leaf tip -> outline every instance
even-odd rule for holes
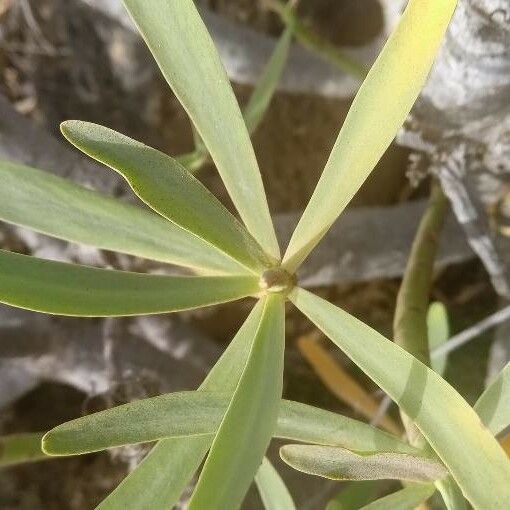
[[[279,454],[281,459],[288,464],[291,464],[296,445],[288,444],[288,445],[281,446],[279,450]]]
[[[60,130],[64,137],[73,144],[75,144],[75,140],[86,132],[90,132],[90,128],[96,125],[90,122],[79,120],[70,119],[60,123]]]
[[[73,144],[74,134],[76,133],[76,129],[78,125],[83,123],[83,121],[75,120],[67,120],[60,123],[60,131],[66,140]]]
[[[61,132],[64,136],[71,130],[74,123],[79,121],[73,120],[67,120],[62,122],[61,122],[59,127]]]
[[[41,449],[44,454],[51,456],[58,456],[58,452],[57,454],[52,447],[52,431],[48,431],[50,432],[45,433],[42,438],[41,441]]]

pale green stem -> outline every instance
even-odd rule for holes
[[[369,69],[364,65],[349,56],[342,50],[324,39],[319,35],[305,25],[294,10],[281,0],[269,0],[268,5],[280,18],[283,23],[287,26],[292,26],[295,38],[302,46],[323,57],[342,71],[357,79],[361,82],[366,76]]]
[[[433,278],[434,263],[437,252],[439,239],[444,222],[448,206],[448,201],[438,183],[433,181],[428,207],[419,225],[413,244],[397,299],[394,321],[394,341],[425,364],[430,367],[429,343],[426,317],[428,309]],[[464,500],[460,491],[454,481],[449,479],[435,483],[449,508],[465,508],[462,504]],[[431,450],[424,438],[416,426],[405,414],[401,413],[402,418],[410,443],[417,447],[424,448]]]
[[[448,204],[447,200],[438,183],[434,182],[432,188],[428,206],[418,228],[412,247],[398,295],[394,319],[394,341],[429,367],[430,361],[427,325],[426,321],[433,276],[434,263],[438,246],[438,240],[443,226]]]

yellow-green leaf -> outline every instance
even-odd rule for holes
[[[390,144],[408,114],[424,83],[456,5],[456,0],[410,0],[398,26],[387,42],[355,97],[316,189],[292,237],[284,257],[284,265],[293,273],[324,235],[364,182]]]
[[[289,491],[284,482],[277,471],[267,458],[264,458],[255,478],[258,490],[264,506],[264,510],[296,510],[295,504]]]
[[[255,132],[262,120],[268,108],[284,69],[287,59],[292,39],[293,33],[292,27],[288,27],[282,34],[269,61],[264,69],[262,74],[255,87],[243,112],[243,116],[249,133]]]
[[[243,116],[249,133],[251,134],[256,131],[263,119],[273,97],[285,66],[292,38],[292,29],[287,29],[282,34],[270,58],[254,88],[247,104],[243,111]],[[192,131],[194,140],[195,148],[192,152],[176,157],[176,160],[184,166],[192,173],[197,172],[210,158],[208,151],[199,135],[192,124]]]
[[[367,505],[363,506],[360,510],[415,510],[423,503],[432,496],[435,491],[434,485],[428,484],[417,484],[415,485],[410,485],[401,490],[379,499]]]
[[[208,391],[201,387],[200,391],[179,392],[136,401],[76,419],[58,426],[47,433],[43,442],[46,453],[53,455],[75,455],[103,450],[107,448],[152,441],[172,437],[211,436],[211,442],[221,422],[230,401],[228,394]],[[419,454],[418,450],[394,436],[362,422],[334,413],[297,402],[282,400],[280,404],[277,423],[274,435],[281,438],[320,445],[339,446],[360,452],[389,452]],[[233,380],[238,368],[235,364],[232,368],[223,365],[223,373],[230,374]]]
[[[344,488],[331,500],[328,503],[325,510],[357,510],[375,499],[380,489],[381,481],[356,481],[350,483]]]
[[[487,387],[476,403],[474,407],[483,422],[495,436],[510,425],[510,363],[508,363],[493,382]]]
[[[305,473],[335,480],[370,480],[391,479],[421,482],[428,482],[447,477],[448,472],[441,464],[433,460],[408,454],[394,453],[385,453],[359,454],[343,448],[335,447],[311,445],[285,445],[280,450],[280,455],[284,461],[295,469]]]
[[[101,269],[78,265],[50,261],[6,251],[0,249],[0,302],[9,305],[30,310],[60,315],[91,317],[100,316],[124,316],[163,313],[190,309],[235,300],[255,294],[258,290],[258,279],[250,276],[198,276],[188,277],[166,276]]]
[[[445,343],[449,339],[450,331],[446,307],[441,302],[433,302],[429,307],[427,315],[427,322],[429,351],[431,352]],[[442,376],[446,369],[448,355],[447,353],[437,357],[431,356],[431,368]]]
[[[43,452],[41,448],[43,433],[20,433],[18,434],[13,434],[0,437],[0,468],[43,460],[50,458]]]
[[[264,298],[264,309],[259,328],[251,344],[250,352],[241,376],[219,427],[189,504],[190,510],[239,508],[252,482],[275,430],[283,384],[283,356],[285,343],[284,326],[284,297],[275,293]]]
[[[440,492],[442,498],[447,510],[468,510],[468,505],[460,488],[451,476],[450,476],[445,479],[435,482],[436,489]]]
[[[75,121],[67,121],[61,124],[62,133],[74,145],[88,155],[113,169],[125,178],[139,198],[165,218],[203,239],[255,272],[274,263],[263,251],[258,244],[239,221],[231,214],[207,188],[175,160],[156,150],[108,128],[87,122]]]
[[[260,172],[242,115],[227,76],[211,38],[192,0],[143,0],[123,0],[139,29],[169,85],[187,112],[208,149],[238,212],[251,233],[269,255],[279,259],[279,249],[268,207]]]
[[[503,510],[510,507],[510,460],[489,430],[484,426],[475,412],[455,390],[437,374],[408,353],[360,321],[328,302],[302,289],[297,289],[289,295],[292,302],[306,315],[400,406],[400,407],[415,423],[451,473],[467,498],[475,507],[484,510]]]
[[[149,211],[100,194],[49,173],[22,165],[0,161],[0,220],[27,228],[64,240],[196,269],[202,272],[240,274],[249,271],[233,259],[195,235]]]
[[[198,468],[211,444],[214,434],[207,436],[200,436],[181,438],[170,438],[159,441],[138,467],[98,506],[96,510],[147,510],[168,510],[174,507],[191,478]],[[232,392],[237,384],[242,368],[249,353],[249,340],[255,336],[260,320],[264,304],[260,300],[254,308],[228,347],[200,386],[199,391],[221,391]]]

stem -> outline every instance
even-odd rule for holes
[[[432,188],[428,207],[420,223],[411,251],[397,299],[394,321],[394,341],[400,346],[428,366],[430,365],[430,360],[426,319],[432,282],[434,262],[437,252],[439,236],[444,223],[448,202],[438,183],[434,181]]]
[[[397,299],[394,323],[394,341],[425,364],[430,367],[430,360],[428,334],[426,320],[433,277],[433,269],[438,247],[438,242],[445,218],[448,205],[448,201],[437,181],[433,181],[428,207],[419,225],[413,244]],[[449,478],[436,483],[436,487],[441,493],[448,508],[465,508],[463,498],[454,481]],[[410,418],[401,411],[401,415],[409,441],[413,446],[431,450],[424,437]]]
[[[323,57],[342,71],[361,81],[366,77],[368,70],[365,66],[348,56],[340,49],[327,41],[310,29],[299,19],[291,2],[290,7],[281,0],[269,0],[268,4],[271,10],[275,12],[286,26],[292,26],[295,39],[304,47],[313,52]]]
[[[393,323],[394,342],[430,367],[429,342],[427,328],[427,313],[434,269],[434,261],[436,257],[439,239],[446,215],[448,200],[445,196],[438,182],[434,180],[430,191],[429,203],[418,227],[398,294]],[[401,411],[401,415],[409,442],[416,447],[429,449],[426,440],[411,419]],[[444,489],[443,485],[439,482],[438,489]]]
[[[447,199],[438,183],[433,180],[428,206],[418,228],[411,250],[397,298],[394,320],[394,341],[400,346],[428,366],[430,366],[428,335],[426,319],[432,282],[434,262],[437,251],[438,240],[444,221],[447,208]],[[426,444],[425,440],[413,422],[401,411],[401,416],[405,427],[409,442],[415,446],[423,448]]]

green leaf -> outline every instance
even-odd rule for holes
[[[163,313],[189,309],[235,300],[258,293],[258,280],[250,276],[197,276],[191,277],[165,276],[101,269],[78,265],[50,261],[6,251],[0,249],[0,302],[8,305],[51,314],[88,317],[137,315]]]
[[[381,482],[377,481],[350,482],[334,499],[328,502],[325,510],[357,510],[372,501],[373,501],[380,487]]]
[[[296,507],[287,487],[277,471],[267,458],[264,458],[255,478],[258,490],[264,506],[265,510],[296,510]]]
[[[235,217],[200,182],[175,160],[158,151],[108,128],[87,122],[75,121],[67,121],[61,124],[62,133],[74,145],[86,154],[116,171],[125,178],[139,198],[165,218],[203,239],[255,272],[259,271],[275,262],[267,257],[258,244]]]
[[[191,123],[191,127],[195,150],[198,154],[201,154],[208,157],[209,153],[200,135],[195,127],[193,123]]]
[[[288,297],[306,315],[397,403],[400,407],[415,423],[454,477],[468,500],[477,508],[491,510],[501,510],[510,507],[510,463],[503,450],[488,429],[484,427],[476,413],[454,389],[437,374],[405,351],[360,321],[326,301],[302,289],[296,289]]]
[[[414,454],[419,453],[415,448],[392,435],[368,424],[335,413],[297,402],[282,400],[281,411],[278,419],[277,436],[283,438],[291,440],[330,446],[341,446],[350,450],[362,452],[389,451]]]
[[[249,356],[211,447],[210,451],[189,504],[189,510],[239,508],[262,461],[263,457],[275,430],[283,384],[283,357],[285,344],[284,321],[285,308],[283,295],[266,295],[264,309],[259,328],[253,340]]]
[[[196,149],[191,152],[180,155],[175,157],[175,160],[193,174],[199,171],[207,161],[209,156],[207,152],[204,153]]]
[[[435,491],[434,485],[428,484],[420,484],[418,485],[411,485],[401,490],[377,500],[361,508],[360,510],[414,510],[432,496]]]
[[[428,482],[446,477],[449,473],[441,464],[433,460],[401,453],[385,453],[365,454],[361,455],[345,449],[337,447],[309,445],[285,445],[280,450],[280,455],[284,461],[295,469],[302,472],[334,480],[372,480],[387,479],[404,480],[420,482]]]
[[[460,488],[450,475],[449,477],[443,480],[435,482],[435,486],[440,493],[447,510],[468,510],[468,505]]]
[[[203,391],[185,391],[137,401],[76,419],[57,426],[46,434],[43,441],[44,452],[53,455],[74,455],[99,451],[112,447],[155,441],[159,439],[200,436],[210,436],[211,442],[229,403],[229,395],[225,393],[214,393]]]
[[[13,434],[0,437],[0,467],[6,467],[20,464],[33,462],[50,458],[42,450],[41,443],[44,433],[22,433],[20,434]]]
[[[429,307],[427,315],[428,341],[430,353],[436,348],[444,344],[449,339],[450,333],[448,318],[448,314],[445,306],[439,302],[434,302]],[[431,356],[431,368],[442,376],[445,373],[448,354],[446,353],[438,357]]]
[[[243,112],[243,116],[248,130],[250,134],[256,131],[260,124],[268,108],[273,97],[285,66],[292,38],[292,30],[289,28],[283,32],[277,45],[270,59],[257,83]],[[184,166],[192,173],[196,173],[210,158],[209,153],[196,129],[192,126],[192,130],[194,141],[195,149],[190,153],[176,157],[176,160]]]
[[[137,401],[79,418],[57,426],[46,434],[43,442],[46,453],[53,455],[74,455],[99,451],[111,447],[154,441],[162,438],[204,435],[214,436],[221,422],[229,403],[229,395],[225,393],[209,392],[202,389],[198,392],[193,391],[174,393]],[[365,423],[304,404],[283,400],[280,406],[275,436],[291,440],[331,446],[340,446],[360,452],[390,451],[402,453],[419,454],[418,450],[397,438]],[[223,373],[229,375],[229,367],[223,367]],[[237,374],[233,374],[229,380],[234,379]]]
[[[153,510],[167,510],[174,507],[189,481],[200,465],[212,442],[214,434],[207,437],[201,436],[165,439],[157,443],[145,459],[99,506],[97,510],[144,510],[149,508]],[[263,310],[263,304],[260,300],[254,308],[226,350],[210,372],[200,387],[199,391],[222,391],[233,392],[241,375],[241,371],[249,352],[249,340],[255,336]]]
[[[253,340],[259,329],[264,309],[264,301],[259,300],[223,354],[209,373],[199,388],[199,391],[208,392],[218,392],[232,394],[237,387],[250,354]],[[217,431],[213,427],[212,431],[213,435]],[[221,410],[222,417],[225,410]],[[226,410],[227,401],[224,408]]]
[[[279,251],[257,162],[241,112],[218,54],[204,24],[191,0],[168,1],[152,0],[123,0],[167,81],[187,112],[208,149],[215,163],[236,208],[251,233],[269,255],[278,259]]]
[[[355,97],[316,189],[292,237],[284,257],[284,265],[292,274],[325,234],[364,182],[390,144],[398,130],[405,120],[424,83],[456,5],[456,0],[410,0],[397,28],[392,34]]]
[[[264,117],[285,67],[292,39],[293,33],[292,27],[288,27],[282,34],[269,61],[256,85],[244,110],[243,114],[248,131],[252,133],[256,131]]]
[[[149,453],[131,474],[130,473],[112,493],[96,507],[96,510],[170,510],[178,502],[182,493],[198,468],[210,445],[211,439],[198,436],[184,440],[180,438],[167,439],[155,445]]]
[[[482,421],[494,435],[497,435],[510,425],[510,364],[509,362],[496,378],[486,389],[475,404],[474,408],[480,417]]]
[[[46,172],[10,162],[0,161],[0,220],[28,228],[64,240],[94,246],[101,248],[209,272],[239,274],[246,272],[245,268],[200,238],[146,210],[100,194]]]

